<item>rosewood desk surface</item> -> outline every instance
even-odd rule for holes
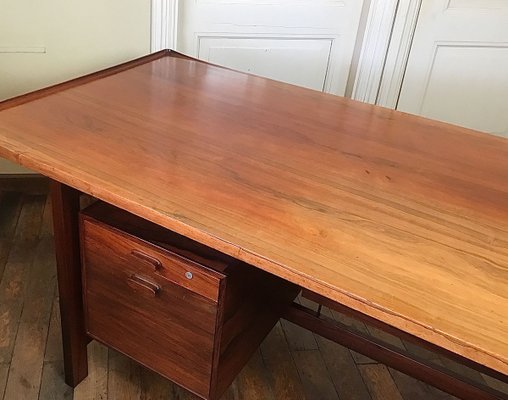
[[[221,68],[165,51],[88,77],[0,104],[0,155],[61,182],[233,256],[498,371],[508,374],[508,140],[498,137]]]

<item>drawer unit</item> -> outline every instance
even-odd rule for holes
[[[87,332],[93,338],[123,353],[203,398],[214,399],[221,395],[277,321],[282,311],[296,296],[298,288],[282,280],[114,207],[98,201],[80,214],[85,318]]]

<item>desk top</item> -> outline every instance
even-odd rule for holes
[[[458,127],[213,66],[166,51],[44,91],[0,103],[0,156],[4,157],[268,271],[438,345],[508,375],[508,140]]]

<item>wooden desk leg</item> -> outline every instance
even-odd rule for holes
[[[88,338],[85,332],[82,294],[80,253],[78,215],[79,211],[79,192],[67,186],[55,181],[51,181],[51,191],[57,267],[57,272],[62,330],[65,382],[72,387],[76,386],[88,375],[87,349]]]

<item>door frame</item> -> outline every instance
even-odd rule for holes
[[[368,15],[364,31],[359,33],[363,38],[361,45],[352,94],[353,99],[392,108],[396,108],[401,89],[422,0],[370,0]],[[177,41],[178,29],[178,16],[179,0],[151,0],[151,52],[167,48],[175,49]]]
[[[176,49],[178,26],[178,12],[179,0],[151,0],[151,52],[154,52],[165,49]]]
[[[376,103],[377,97],[382,76],[384,69],[384,65],[393,27],[394,21],[397,11],[399,0],[370,0],[367,16],[363,32],[359,31],[358,35],[363,35],[353,89],[351,97],[356,100],[373,104]]]
[[[396,109],[401,90],[421,6],[422,0],[371,0],[355,81],[352,97],[353,99],[390,108]]]
[[[390,43],[387,49],[383,73],[380,80],[378,93],[375,104],[394,109],[398,108],[397,107],[410,54],[421,8],[422,0],[399,0],[398,10],[394,22]]]

